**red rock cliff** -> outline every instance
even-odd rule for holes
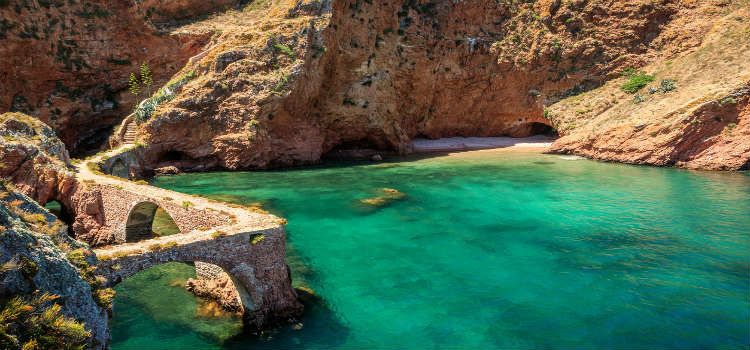
[[[289,165],[315,161],[331,149],[364,147],[409,152],[414,137],[485,136],[524,136],[549,130],[554,125],[545,110],[567,97],[589,91],[619,77],[624,68],[640,67],[685,55],[699,48],[716,22],[740,6],[729,1],[711,3],[676,1],[579,1],[564,2],[548,0],[524,4],[517,3],[433,1],[364,2],[360,1],[306,2],[282,1],[269,8],[245,12],[249,18],[258,10],[264,15],[225,29],[214,45],[174,78],[186,82],[170,90],[170,96],[141,124],[146,162],[155,166],[167,164],[214,166],[232,169]]]

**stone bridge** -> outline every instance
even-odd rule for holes
[[[96,248],[94,252],[98,258],[97,273],[105,278],[107,286],[113,286],[125,279],[145,269],[168,262],[191,262],[226,272],[230,277],[236,289],[246,323],[252,327],[262,329],[292,318],[300,312],[302,308],[291,285],[291,278],[286,262],[286,249],[284,223],[282,219],[257,209],[224,203],[197,196],[192,196],[147,185],[100,173],[86,164],[79,164],[77,168],[77,178],[88,187],[87,193],[96,193],[99,202],[103,227],[112,232],[114,244]],[[161,208],[169,214],[180,230],[179,234],[160,237],[152,235],[152,225],[157,208]],[[88,161],[98,165],[105,159],[119,154],[122,148]]]
[[[289,272],[285,258],[285,236],[282,226],[263,230],[237,233],[225,235],[206,232],[195,233],[188,235],[173,235],[145,241],[120,245],[104,249],[94,249],[100,261],[96,272],[105,277],[109,286],[113,286],[125,279],[147,268],[169,262],[185,262],[208,263],[219,267],[230,276],[243,307],[243,317],[247,325],[260,329],[269,327],[279,321],[285,321],[294,317],[302,309],[291,286]]]
[[[194,231],[230,225],[237,220],[227,211],[212,210],[205,207],[197,208],[194,204],[199,200],[194,197],[160,191],[155,191],[153,187],[146,185],[139,185],[136,192],[121,185],[103,185],[94,183],[89,185],[90,189],[96,193],[100,194],[102,210],[102,224],[112,231],[115,243],[137,242],[146,239],[154,238],[152,226],[157,209],[160,208],[167,212],[182,233]]]

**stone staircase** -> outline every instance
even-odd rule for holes
[[[131,122],[126,125],[126,129],[123,138],[123,142],[127,144],[135,143],[136,139],[136,123],[132,122]]]

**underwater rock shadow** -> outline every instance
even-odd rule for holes
[[[318,296],[313,296],[308,294],[308,296],[299,298],[305,307],[303,315],[297,323],[258,334],[247,330],[226,340],[221,346],[225,349],[307,349],[311,348],[320,349],[341,347],[352,332],[345,322],[324,299]]]

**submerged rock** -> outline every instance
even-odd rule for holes
[[[396,201],[401,200],[407,197],[407,195],[395,189],[389,188],[379,188],[376,190],[380,195],[371,198],[361,199],[356,202],[358,205],[357,207],[366,211],[373,211],[386,206]]]

